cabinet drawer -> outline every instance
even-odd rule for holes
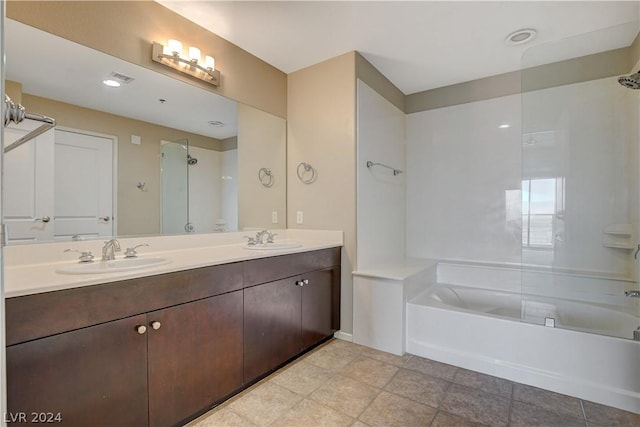
[[[71,289],[11,298],[6,299],[6,335],[7,345],[14,344],[94,325],[203,298],[242,289],[242,263],[235,263],[197,269]]]
[[[340,247],[273,257],[244,262],[244,280],[245,286],[251,286],[298,275],[312,271],[332,267],[340,264],[340,252]]]

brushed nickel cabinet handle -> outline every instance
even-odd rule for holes
[[[146,330],[147,330],[146,326],[142,325],[140,325],[136,327],[136,331],[141,335],[145,334]]]
[[[151,321],[151,327],[155,330],[156,330],[160,329],[161,325],[161,322],[157,321],[153,321],[152,323]]]

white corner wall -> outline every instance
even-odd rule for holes
[[[367,168],[366,164],[368,160],[385,164],[405,172],[405,114],[391,103],[359,79],[357,85],[357,264],[359,270],[405,259],[406,204],[405,181],[406,173],[394,176],[393,171],[382,167]]]
[[[439,259],[458,259],[503,262],[521,262],[520,194],[521,182],[520,107],[520,94],[420,112],[407,115],[407,255],[411,257]],[[516,198],[516,215],[507,215],[507,203]],[[510,124],[509,128],[498,128],[504,124]]]
[[[225,151],[221,153],[221,190],[222,194],[221,203],[221,213],[220,219],[226,221],[225,231],[238,231],[238,150],[234,149]]]
[[[633,278],[636,270],[632,257],[638,225],[638,95],[619,85],[614,77],[596,80],[410,114],[407,119],[407,255],[411,257],[544,265],[550,267],[595,273],[612,274]],[[558,193],[552,231],[553,248],[522,248],[522,180],[557,178],[557,183],[564,183],[564,193]],[[630,224],[634,227],[630,248],[606,247],[604,230],[618,227],[618,224]]]

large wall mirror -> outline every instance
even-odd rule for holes
[[[225,98],[184,82],[108,55],[7,18],[5,32],[6,68],[6,92],[17,103],[22,103],[28,112],[50,116],[56,120],[57,127],[5,155],[3,206],[10,242],[36,242],[121,236],[220,232],[259,228],[286,228],[286,124],[284,119]],[[27,121],[5,128],[5,146],[37,125]],[[111,79],[120,83],[119,87],[106,86],[102,81]]]

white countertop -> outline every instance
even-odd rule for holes
[[[64,253],[64,249],[71,248],[83,251],[90,250],[97,257],[95,262],[99,262],[103,241],[87,241],[8,246],[4,248],[5,263],[4,270],[4,296],[7,298],[111,282],[209,266],[342,246],[343,242],[343,233],[338,231],[295,230],[276,230],[279,234],[275,241],[295,241],[302,245],[296,248],[280,250],[251,250],[246,248],[243,236],[255,234],[250,232],[196,235],[129,238],[118,239],[123,252],[117,252],[117,257],[122,258],[125,249],[145,242],[150,246],[138,248],[139,258],[152,257],[167,258],[171,263],[142,269],[96,274],[63,274],[55,272],[58,268],[77,264],[77,253]]]

